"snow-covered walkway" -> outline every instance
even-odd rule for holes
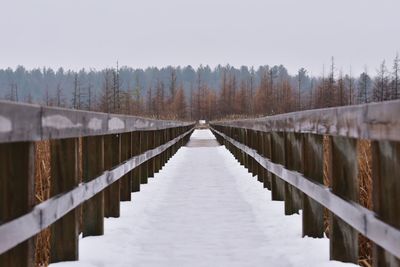
[[[105,236],[84,238],[80,240],[80,262],[67,262],[51,265],[52,267],[73,266],[127,266],[131,267],[146,266],[286,266],[349,266],[343,263],[329,261],[329,252],[328,239],[301,238],[301,215],[284,216],[283,202],[271,202],[270,193],[236,161],[230,153],[223,146],[213,147],[182,147],[154,179],[149,179],[149,184],[142,186],[141,191],[132,195],[132,202],[122,202],[120,219],[105,219]],[[196,130],[192,136],[193,139],[215,139],[209,130]]]

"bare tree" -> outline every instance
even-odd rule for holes
[[[371,79],[368,74],[367,71],[366,67],[363,73],[362,72],[358,80],[358,102],[361,103],[365,103],[369,102],[368,91],[371,85]]]
[[[399,97],[399,93],[400,83],[399,79],[400,71],[400,60],[398,52],[394,60],[393,67],[392,90],[392,99],[398,99]]]
[[[307,72],[304,68],[301,68],[300,70],[299,68],[297,80],[298,84],[298,96],[297,109],[299,110],[303,109],[301,107],[301,100],[302,84]]]
[[[119,70],[118,61],[117,64],[117,68],[112,70],[113,82],[113,112],[115,113],[119,113],[121,109],[121,100],[120,87]]]
[[[352,68],[350,67],[349,75],[346,75],[346,79],[349,91],[349,105],[352,105],[353,103],[354,86],[354,79],[352,75]]]
[[[18,86],[16,82],[10,82],[9,88],[10,88],[9,94],[5,96],[6,99],[11,101],[15,101],[18,102],[19,100],[18,90]]]
[[[88,95],[88,101],[87,106],[89,111],[93,110],[92,109],[93,98],[92,85],[90,81],[89,82],[87,89],[88,93],[87,91]]]
[[[80,109],[81,107],[81,90],[79,82],[78,73],[75,73],[74,78],[73,94],[73,98],[72,100],[73,104],[73,108],[76,109]]]
[[[380,66],[377,72],[377,77],[375,78],[374,85],[374,89],[373,93],[374,101],[384,101],[389,99],[390,98],[389,85],[389,81],[388,72],[385,63],[385,61],[383,61]]]
[[[345,82],[344,80],[342,71],[340,71],[338,81],[338,98],[339,98],[337,103],[336,104],[340,106],[342,106],[346,104],[345,99],[345,93],[346,89],[345,86]]]

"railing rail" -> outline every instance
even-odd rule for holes
[[[51,229],[51,240],[50,261],[54,262],[78,259],[78,241],[80,232],[85,236],[104,234],[104,217],[119,217],[119,201],[129,201],[132,193],[140,190],[140,184],[147,183],[147,179],[159,171],[166,162],[189,138],[194,126],[192,122],[164,121],[130,116],[64,109],[0,101],[0,266],[35,266],[35,235],[48,227]],[[35,206],[35,141],[50,140],[51,166],[51,198]],[[81,160],[82,164],[82,181],[78,181],[78,138],[81,138],[82,150]]]
[[[285,215],[296,213],[303,209],[303,236],[322,237],[326,229],[325,208],[331,212],[329,217],[330,259],[358,263],[359,233],[371,240],[373,245],[373,266],[400,266],[400,142],[400,100],[354,106],[305,111],[254,119],[223,121],[215,121],[210,123],[212,130],[220,141],[225,144],[238,160],[246,166],[272,193],[272,199],[285,201]],[[372,211],[360,205],[359,192],[357,146],[361,139],[368,139],[371,143],[372,165],[372,191],[368,197],[372,199]],[[324,184],[323,175],[324,163],[328,166],[329,185]],[[328,153],[323,152],[326,145],[330,148]]]
[[[361,139],[393,141],[400,141],[400,100],[394,100],[381,103],[373,103],[350,106],[310,110],[277,115],[253,119],[249,119],[225,121],[215,121],[211,123],[214,125],[223,125],[257,131],[266,132],[284,132],[307,133],[322,135],[338,136]]]
[[[33,141],[79,137],[115,134],[120,134],[126,132],[159,130],[177,127],[192,125],[192,122],[183,122],[151,119],[134,116],[102,113],[89,111],[76,110],[54,107],[18,103],[0,100],[0,143],[13,142]]]

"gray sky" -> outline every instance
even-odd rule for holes
[[[353,73],[359,73],[367,65],[370,72],[374,73],[381,61],[385,58],[390,67],[396,52],[400,52],[400,0],[225,0],[50,0],[0,0],[0,68],[23,65],[29,68],[47,66],[77,69],[84,67],[102,68],[113,66],[118,59],[120,64],[135,67],[208,64],[212,66],[228,63],[235,66],[245,65],[284,64],[292,74],[300,67],[304,67],[314,74],[321,75],[323,63],[328,66],[331,56],[335,57],[337,68],[347,72],[352,64]]]

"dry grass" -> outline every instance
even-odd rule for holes
[[[51,183],[50,166],[50,141],[41,141],[36,143],[35,166],[35,191],[36,205],[46,200],[50,197],[50,187]],[[48,266],[50,254],[50,229],[46,229],[37,235],[36,244],[35,266],[40,267]]]
[[[330,173],[331,171],[330,167],[331,147],[330,137],[328,136],[324,136],[323,139],[323,177],[324,185],[328,187],[332,186],[331,185],[330,177],[331,177]],[[325,208],[324,211],[324,219],[325,233],[328,238],[329,236],[329,210]]]
[[[372,209],[372,163],[371,142],[368,140],[359,140],[357,148],[358,160],[358,178],[360,194],[360,198],[359,200],[361,205],[369,209]],[[370,240],[360,234],[359,237],[359,264],[362,266],[372,266],[372,244]]]

